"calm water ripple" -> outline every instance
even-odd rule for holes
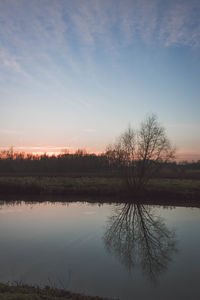
[[[58,287],[88,294],[128,300],[135,299],[172,299],[190,299],[195,300],[200,299],[200,288],[199,284],[200,272],[200,210],[196,208],[167,208],[152,206],[132,204],[93,204],[77,202],[67,203],[26,203],[22,201],[10,203],[1,202],[0,209],[0,282],[17,281],[31,284],[48,285],[54,285]]]

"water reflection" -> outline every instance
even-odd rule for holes
[[[135,266],[140,266],[143,272],[151,280],[156,281],[158,277],[167,267],[172,255],[176,250],[176,241],[174,232],[169,230],[166,226],[162,218],[155,215],[151,207],[137,204],[124,204],[116,207],[113,215],[109,217],[104,239],[106,248],[110,253],[115,255],[130,271],[133,270]]]

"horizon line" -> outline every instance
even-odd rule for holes
[[[46,155],[50,157],[55,156],[67,154],[74,154],[78,151],[82,151],[87,154],[92,155],[90,154],[100,155],[106,152],[104,151],[106,150],[96,151],[92,151],[82,147],[78,147],[76,148],[72,147],[46,146],[21,146],[17,147],[13,146],[9,147],[0,146],[0,152],[7,151],[13,151],[13,153],[22,153],[26,155],[31,154],[29,155],[39,156]],[[175,160],[173,161],[180,162],[185,161],[192,162],[192,161],[196,162],[200,160],[200,152],[193,151],[189,150],[178,150],[180,151],[176,151]],[[34,151],[37,149],[39,151]],[[24,151],[20,150],[24,149]]]

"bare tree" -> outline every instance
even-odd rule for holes
[[[123,133],[121,135],[113,145],[109,145],[107,149],[106,154],[111,165],[118,166],[122,170],[126,180],[129,186],[138,189],[144,188],[147,184],[149,180],[158,169],[161,165],[161,163],[168,162],[174,159],[174,155],[175,151],[171,146],[166,134],[165,128],[159,124],[156,115],[152,114],[145,119],[141,124],[139,130],[134,130],[129,126],[127,130]]]
[[[168,265],[171,260],[173,254],[177,251],[175,233],[167,228],[162,218],[155,215],[151,207],[143,205],[126,203],[122,205],[117,206],[113,214],[108,219],[106,231],[104,235],[104,240],[107,251],[116,256],[123,265],[131,271],[136,267],[140,267],[146,276],[151,280],[156,281],[162,272],[167,269]]]

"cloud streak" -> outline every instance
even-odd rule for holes
[[[31,55],[35,53],[35,58],[40,54],[56,50],[65,57],[73,60],[73,46],[79,46],[82,48],[86,47],[92,49],[98,47],[102,48],[107,47],[120,47],[120,45],[131,44],[139,40],[149,43],[159,42],[164,46],[170,46],[179,44],[194,47],[200,47],[199,35],[200,23],[200,2],[193,0],[189,1],[179,0],[172,1],[150,0],[117,0],[109,1],[89,0],[81,1],[77,0],[73,1],[41,1],[37,0],[33,1],[26,1],[22,0],[16,1],[9,0],[0,2],[0,11],[1,25],[0,29],[1,37],[1,41],[4,46],[13,46],[12,50],[17,54],[22,54],[28,57],[28,53],[32,48]]]
[[[2,134],[9,135],[23,135],[24,133],[24,132],[16,130],[4,129],[0,129],[0,133]]]
[[[162,0],[102,0],[48,1],[32,0],[28,1],[22,0],[15,1],[11,0],[0,1],[0,51],[1,77],[5,77],[5,74],[14,75],[19,74],[27,80],[36,80],[40,76],[47,80],[49,76],[53,73],[53,80],[58,83],[63,76],[66,82],[70,82],[72,76],[84,77],[86,72],[94,77],[99,66],[97,57],[102,56],[112,61],[123,55],[123,49],[141,43],[149,45],[165,47],[184,46],[195,48],[200,48],[200,2],[196,0],[187,1],[183,0],[166,1]]]
[[[0,62],[4,72],[16,73],[20,74],[28,80],[34,80],[38,74],[42,74],[44,78],[48,77],[49,71],[54,75],[54,81],[58,80],[56,74],[63,76],[69,81],[72,74],[82,77],[86,70],[95,77],[96,61],[96,55],[108,56],[112,60],[119,57],[123,49],[141,42],[150,45],[167,47],[178,46],[185,46],[195,48],[200,48],[200,2],[195,0],[189,1],[183,0],[166,1],[162,0],[102,0],[48,1],[32,0],[28,1],[22,0],[15,1],[11,0],[0,1]]]

